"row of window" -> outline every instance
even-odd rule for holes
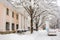
[[[9,31],[10,29],[10,23],[8,22],[6,22],[6,30]],[[13,22],[12,24],[12,28],[11,26],[12,30],[15,30],[15,24]],[[19,29],[17,28],[19,27],[17,23],[16,25],[16,29]]]
[[[6,14],[9,15],[9,9],[7,7],[6,11],[7,10]],[[12,12],[12,16],[14,19],[14,12]],[[16,14],[16,19],[18,19],[18,14]]]

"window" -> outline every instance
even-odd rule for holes
[[[10,26],[9,22],[6,22],[6,30],[9,30],[9,26]]]
[[[16,19],[18,19],[18,14],[16,14]]]
[[[19,25],[17,23],[16,28],[17,30],[19,26]]]
[[[12,16],[14,19],[14,12],[12,12]]]
[[[9,15],[9,9],[7,7],[6,12],[6,14]]]
[[[12,23],[12,30],[14,30],[14,23]]]

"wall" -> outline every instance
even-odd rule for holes
[[[18,13],[14,10],[11,10],[14,8],[11,8],[2,3],[0,3],[0,31],[4,31],[2,32],[6,31],[6,22],[9,22],[10,24],[10,31],[12,31],[12,23],[14,23],[15,25],[15,32],[16,30],[16,24],[18,24],[19,22],[16,18],[16,14]],[[7,7],[9,10],[9,15],[6,15],[6,11]],[[12,12],[14,12],[14,19],[12,16]]]
[[[3,6],[4,5],[0,3],[0,31],[5,31],[5,23],[6,19],[5,21],[5,16],[6,10],[4,9],[7,9]]]

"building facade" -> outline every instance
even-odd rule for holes
[[[19,12],[15,9],[17,8],[15,8],[9,3],[5,0],[6,1],[0,1],[0,33],[4,33],[7,32],[5,33],[10,32],[15,32],[19,29],[20,30],[27,30],[29,25],[28,26],[29,21],[26,13],[28,12],[22,12],[24,11]],[[23,13],[23,14],[22,15],[22,13]]]

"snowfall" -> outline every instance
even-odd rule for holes
[[[59,36],[60,32],[57,32],[57,36],[49,36],[47,35],[47,31],[45,30],[38,30],[40,31],[35,31],[31,34],[28,32],[22,34],[18,33],[6,34],[2,34],[4,35],[0,34],[0,40],[60,40],[60,34]]]

